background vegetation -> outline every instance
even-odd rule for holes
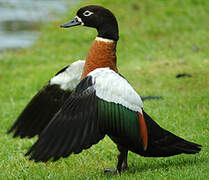
[[[0,60],[0,179],[97,179],[176,179],[208,179],[209,175],[209,125],[208,121],[209,99],[209,8],[208,0],[174,0],[170,1],[158,0],[122,0],[118,1],[112,0],[87,0],[76,7],[71,8],[65,16],[61,17],[59,22],[50,23],[41,29],[41,37],[37,44],[27,50],[9,51]],[[130,81],[140,95],[163,95],[163,100],[144,101],[144,107],[146,112],[163,127],[188,140],[196,142],[203,146],[202,151],[195,155],[182,155],[166,158],[145,158],[129,152],[129,170],[120,176],[103,175],[103,167],[115,168],[117,160],[117,151],[115,146],[107,137],[98,144],[78,155],[72,155],[68,158],[60,160],[54,163],[36,163],[29,161],[24,155],[28,148],[34,143],[36,139],[15,139],[5,134],[22,110],[36,92],[61,68],[79,59],[85,59],[87,53],[92,41],[96,35],[96,31],[92,29],[83,27],[77,27],[70,29],[58,29],[59,24],[66,22],[73,18],[78,8],[90,4],[100,4],[113,11],[119,21],[120,35],[117,51],[119,71]],[[192,77],[175,78],[178,73],[190,73]]]

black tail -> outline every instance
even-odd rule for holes
[[[152,120],[150,116],[143,111],[145,121],[146,121],[148,132],[148,147],[146,151],[142,154],[143,156],[152,157],[164,157],[171,156],[183,153],[189,154],[193,154],[198,153],[201,149],[201,145],[191,142],[185,140],[160,127],[157,123]]]

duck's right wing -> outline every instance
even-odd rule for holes
[[[55,161],[62,157],[66,157],[73,153],[77,154],[86,149],[99,142],[106,134],[112,137],[113,136],[123,141],[117,141],[125,147],[131,148],[131,151],[136,145],[136,149],[146,149],[148,140],[146,126],[145,122],[143,118],[142,109],[143,104],[140,97],[126,80],[109,68],[98,68],[88,74],[77,86],[75,90],[55,115],[40,135],[37,141],[26,154],[27,155],[36,162],[40,161],[45,162],[52,159]]]
[[[80,81],[80,79],[83,69],[85,61],[79,60],[66,67],[61,70],[41,89],[32,99],[22,112],[16,121],[10,129],[8,133],[14,132],[14,137],[18,137],[22,138],[26,137],[30,138],[36,135],[40,135],[41,131],[45,128],[54,115],[60,108],[68,97],[70,96],[72,92]]]

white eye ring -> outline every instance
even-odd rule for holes
[[[94,13],[88,10],[84,12],[83,15],[86,16],[86,17],[91,15],[94,14]]]

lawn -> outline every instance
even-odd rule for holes
[[[29,49],[16,51],[8,51],[5,56],[0,58],[0,156],[0,179],[127,179],[200,179],[204,180],[209,178],[209,103],[209,7],[208,0],[174,0],[170,1],[158,0],[122,0],[118,1],[112,0],[86,0],[72,9],[56,22],[50,23],[41,28],[41,36],[39,41]],[[69,29],[60,29],[59,24],[67,22],[74,17],[78,8],[90,4],[100,4],[113,11],[119,21],[120,37],[117,48],[118,66],[120,73],[127,78],[141,96],[160,95],[164,99],[144,101],[144,109],[160,125],[179,136],[202,145],[202,150],[199,154],[191,155],[180,155],[167,158],[145,158],[129,152],[129,170],[120,176],[104,175],[103,171],[104,167],[115,168],[117,161],[117,149],[108,137],[88,150],[84,151],[78,155],[74,155],[56,162],[36,163],[27,159],[24,154],[37,138],[29,139],[14,139],[6,133],[24,107],[42,86],[61,68],[79,59],[85,59],[92,41],[96,35],[96,30],[84,27],[77,27]],[[190,73],[191,77],[175,78],[178,73]]]

